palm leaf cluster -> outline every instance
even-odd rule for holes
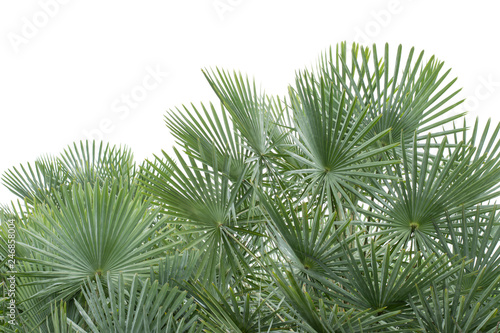
[[[166,113],[165,123],[177,142],[171,155],[164,151],[138,165],[128,148],[87,141],[71,145],[59,156],[44,156],[33,163],[11,168],[2,177],[4,185],[20,198],[0,210],[2,289],[6,289],[10,272],[9,222],[16,224],[16,324],[8,323],[7,296],[0,299],[1,328],[7,332],[344,332],[498,332],[500,328],[500,214],[494,202],[500,191],[500,126],[468,126],[463,114],[455,112],[459,90],[444,63],[421,52],[372,48],[342,43],[321,55],[317,67],[296,72],[296,81],[289,86],[287,96],[269,96],[246,76],[218,69],[203,72],[218,99],[217,104],[184,106]]]

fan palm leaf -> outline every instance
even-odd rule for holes
[[[93,283],[89,278],[82,288],[89,311],[77,302],[76,304],[91,332],[97,333],[102,332],[139,333],[146,332],[157,333],[164,332],[187,333],[200,333],[203,328],[198,322],[196,311],[196,306],[192,298],[188,298],[185,291],[179,291],[177,287],[172,287],[168,284],[159,285],[157,281],[152,282],[147,278],[143,283],[136,274],[128,287],[125,283],[125,278],[120,274],[116,280],[108,271],[106,278],[106,285],[97,274]]]
[[[350,105],[343,94],[338,104],[334,99],[332,91],[333,85],[321,79],[320,87],[316,89],[314,77],[306,73],[297,79],[297,92],[291,91],[291,102],[294,114],[298,136],[296,143],[304,154],[304,157],[290,152],[292,156],[303,163],[307,167],[288,172],[303,175],[306,185],[303,192],[305,196],[311,193],[315,196],[327,198],[330,212],[337,211],[341,220],[345,219],[344,205],[356,212],[354,199],[370,204],[372,203],[366,199],[365,192],[377,198],[382,192],[358,178],[367,177],[376,179],[391,178],[385,174],[375,172],[375,167],[381,167],[398,163],[392,160],[369,161],[371,157],[379,155],[388,150],[394,148],[397,144],[390,145],[376,149],[367,149],[371,144],[389,133],[389,128],[369,139],[365,136],[379,119],[375,119],[365,126],[361,126],[364,122],[367,109],[357,116],[354,112],[358,104],[355,99]]]
[[[399,311],[393,311],[378,315],[377,314],[381,309],[373,311],[366,310],[362,311],[357,311],[354,309],[345,309],[322,298],[315,297],[304,291],[302,286],[290,271],[286,271],[286,277],[278,270],[275,274],[275,278],[281,290],[290,304],[292,310],[300,320],[298,324],[305,332],[314,333],[334,333],[341,332],[346,333],[395,331],[404,332],[409,330],[401,329],[394,330],[393,326],[403,325],[409,321],[408,319],[393,320],[399,313]]]
[[[219,333],[231,332],[240,333],[255,333],[277,331],[281,331],[287,327],[290,323],[283,320],[279,315],[280,308],[274,311],[266,304],[274,293],[269,294],[266,299],[262,299],[258,296],[253,296],[248,293],[238,293],[230,287],[225,295],[214,285],[207,289],[198,284],[196,285],[191,285],[190,289],[203,311],[201,315],[203,323],[210,329],[210,332]]]
[[[443,282],[442,284],[432,283],[429,294],[418,288],[418,296],[411,298],[410,303],[414,311],[420,326],[423,332],[431,332],[435,333],[450,332],[482,332],[493,333],[498,332],[500,321],[500,317],[498,314],[498,309],[500,305],[500,295],[493,293],[495,289],[500,281],[500,275],[485,289],[479,286],[484,285],[481,281],[484,276],[485,268],[482,269],[475,277],[472,287],[464,293],[462,282],[465,277],[464,273],[465,269],[465,262],[453,286],[449,283]]]
[[[328,216],[325,211],[318,207],[314,210],[308,209],[306,204],[296,207],[284,196],[273,200],[268,196],[261,194],[262,204],[268,214],[269,222],[268,227],[276,246],[289,262],[304,272],[315,272],[321,274],[326,270],[333,271],[343,270],[345,266],[343,248],[343,244],[353,240],[353,238],[345,239],[345,232],[350,223],[335,221],[336,214]]]
[[[223,173],[219,173],[216,168],[212,170],[205,165],[199,166],[192,157],[187,161],[175,150],[178,160],[178,164],[164,152],[164,160],[156,157],[156,163],[150,162],[151,169],[146,170],[147,180],[142,182],[146,192],[151,194],[155,203],[160,207],[163,213],[174,218],[169,223],[182,225],[184,229],[180,233],[197,235],[190,244],[186,244],[186,248],[195,247],[202,253],[201,264],[198,269],[199,276],[203,271],[208,281],[214,281],[216,269],[222,269],[229,264],[234,273],[241,271],[250,271],[248,262],[244,260],[245,240],[239,241],[235,235],[260,235],[252,225],[261,221],[254,221],[245,215],[247,207],[243,204],[245,199],[249,194],[248,190],[242,193],[240,189],[245,172],[241,174],[237,182],[232,183],[226,175],[230,169],[230,160],[225,162]]]
[[[166,119],[166,123],[171,132],[178,141],[181,146],[185,148],[187,153],[213,168],[218,165],[218,171],[223,172],[224,161],[230,159],[231,161],[231,167],[228,175],[231,181],[236,182],[240,176],[247,168],[246,164],[251,154],[246,147],[241,135],[234,127],[227,116],[227,112],[218,113],[212,105],[210,105],[210,111],[202,104],[203,113],[193,106],[192,110],[184,108],[183,112],[179,111],[169,113]],[[213,161],[215,151],[215,155],[216,161]]]
[[[446,136],[441,143],[436,153],[432,154],[431,136],[428,135],[423,151],[423,158],[419,160],[417,154],[417,146],[418,140],[415,135],[410,150],[402,141],[402,164],[394,166],[395,174],[402,180],[398,181],[384,181],[384,185],[388,193],[380,203],[376,205],[374,210],[360,209],[366,216],[378,219],[374,222],[367,222],[366,224],[382,229],[384,239],[396,240],[405,246],[409,244],[414,246],[418,250],[429,249],[433,250],[435,246],[433,240],[436,235],[434,224],[443,229],[447,230],[446,215],[452,216],[462,211],[463,208],[468,209],[494,198],[498,195],[500,168],[494,166],[499,162],[487,158],[487,154],[475,159],[475,147],[469,147],[460,142],[451,152],[450,156],[445,155],[448,148]],[[392,170],[387,171],[392,174]]]
[[[135,273],[148,273],[150,266],[156,264],[168,249],[176,244],[165,241],[170,231],[164,231],[165,219],[156,220],[158,209],[154,210],[139,197],[135,197],[132,192],[121,191],[119,185],[105,183],[102,189],[98,184],[63,188],[62,195],[58,197],[58,202],[49,201],[47,205],[37,207],[29,220],[37,228],[25,228],[18,231],[23,235],[22,241],[18,241],[18,245],[32,254],[21,259],[43,268],[24,271],[20,276],[29,276],[38,278],[26,285],[41,285],[45,288],[31,297],[41,297],[55,293],[61,299],[67,300],[78,294],[85,279],[110,272],[111,276],[116,279],[122,273],[129,281]]]
[[[454,132],[453,129],[438,131],[439,127],[463,116],[465,114],[451,112],[464,100],[454,101],[454,97],[459,93],[461,89],[450,91],[457,78],[447,81],[450,70],[443,72],[444,62],[436,60],[433,55],[425,62],[423,50],[417,57],[412,47],[404,60],[402,48],[400,44],[394,57],[390,52],[389,45],[385,45],[383,56],[379,58],[379,53],[375,44],[372,48],[360,46],[354,43],[349,53],[345,42],[337,45],[335,54],[331,49],[323,54],[320,58],[318,71],[332,82],[338,96],[344,89],[350,100],[358,99],[361,110],[368,108],[366,119],[367,124],[372,120],[381,117],[380,121],[371,129],[370,137],[392,128],[391,136],[382,137],[378,142],[382,145],[404,141],[407,145],[413,140],[413,133],[417,132],[418,139],[425,139],[428,132],[432,131],[434,137],[443,136]],[[394,59],[391,64],[392,55]]]
[[[496,206],[491,210],[485,212],[480,205],[475,210],[475,215],[469,217],[464,207],[462,211],[461,218],[457,220],[452,219],[450,216],[446,216],[448,230],[444,233],[440,228],[436,228],[438,243],[442,252],[447,254],[450,259],[455,258],[461,260],[466,259],[465,269],[467,273],[472,273],[482,271],[481,285],[477,289],[488,287],[500,274],[500,247],[498,246],[500,239],[500,216],[496,210]],[[466,290],[467,287],[472,285],[474,280],[469,277],[462,278],[462,289]]]
[[[129,183],[134,173],[133,155],[127,147],[122,148],[102,143],[98,144],[94,141],[81,141],[78,145],[68,146],[63,153],[56,157],[47,156],[37,159],[34,164],[20,165],[19,169],[14,167],[6,171],[2,176],[2,181],[10,191],[32,206],[37,202],[45,202],[49,197],[55,201],[55,192],[60,193],[60,187],[64,185],[75,184],[97,183],[102,184],[105,180],[120,179],[125,183]]]

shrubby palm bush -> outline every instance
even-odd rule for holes
[[[286,97],[268,96],[244,75],[217,69],[203,72],[221,104],[183,106],[166,114],[165,122],[176,140],[173,156],[163,152],[141,164],[136,164],[129,149],[85,141],[68,147],[60,156],[41,158],[34,163],[11,168],[3,176],[3,183],[21,199],[1,208],[1,233],[2,286],[7,283],[9,253],[7,220],[16,224],[16,325],[7,324],[6,298],[1,298],[3,329],[7,332],[358,332],[499,332],[500,318],[500,216],[494,203],[500,189],[500,127],[467,125],[462,114],[456,112],[458,91],[441,61],[410,51],[369,48],[341,44],[321,55],[316,69],[299,71]]]

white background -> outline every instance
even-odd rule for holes
[[[294,71],[314,64],[320,52],[341,41],[383,44],[388,41],[394,49],[400,43],[407,50],[414,45],[417,51],[425,50],[427,59],[434,53],[458,79],[457,86],[464,88],[460,96],[469,100],[466,106],[471,120],[478,116],[484,121],[491,116],[498,123],[500,106],[500,23],[496,2],[400,0],[360,1],[210,0],[172,1],[162,0],[134,1],[22,0],[24,1],[0,1],[0,172],[48,153],[57,154],[74,141],[101,136],[106,141],[131,147],[138,162],[174,144],[163,121],[166,110],[184,104],[217,101],[199,69],[216,66],[239,70],[254,77],[267,93],[284,95],[288,84],[293,83]],[[149,89],[143,100],[127,108],[123,102],[123,96],[141,92],[144,79]],[[2,186],[0,190],[0,204],[14,197]],[[169,74],[151,81],[149,72],[158,70]]]

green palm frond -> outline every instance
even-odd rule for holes
[[[61,301],[58,303],[56,300],[51,306],[49,312],[45,314],[47,317],[43,325],[38,324],[38,325],[27,326],[26,322],[13,324],[10,324],[4,327],[0,326],[0,330],[7,333],[22,332],[56,333],[88,333],[84,329],[67,317],[67,307],[65,302]]]
[[[463,113],[458,114],[451,112],[464,101],[453,101],[454,97],[459,93],[461,89],[449,91],[457,79],[446,81],[451,70],[447,70],[443,73],[444,62],[439,61],[433,56],[424,62],[424,51],[417,56],[413,47],[408,53],[406,61],[403,57],[402,46],[399,46],[395,55],[390,53],[389,44],[385,45],[383,56],[380,58],[376,45],[370,48],[353,43],[350,52],[345,43],[337,45],[335,54],[331,49],[320,57],[318,72],[328,78],[336,89],[338,95],[345,90],[350,100],[358,99],[361,109],[368,108],[366,119],[367,123],[372,120],[381,117],[380,121],[371,129],[370,137],[392,128],[391,136],[380,138],[379,142],[383,145],[403,141],[408,144],[413,140],[413,133],[417,133],[418,139],[424,139],[430,130],[435,138],[455,132],[452,129],[437,131],[440,126],[462,117]]]
[[[393,331],[401,332],[412,331],[408,329],[402,328],[410,320],[406,319],[396,319],[400,311],[394,311],[378,314],[383,309],[378,309],[373,311],[367,310],[357,311],[353,308],[349,309],[344,308],[324,298],[318,298],[305,291],[301,285],[290,271],[286,271],[286,278],[280,271],[276,271],[275,278],[281,290],[290,304],[292,310],[298,318],[298,326],[308,333],[335,333],[340,332],[351,333]]]
[[[232,75],[228,72],[217,69],[209,73],[204,71],[205,76],[229,115],[233,126],[236,130],[250,156],[245,159],[245,163],[251,165],[251,181],[257,184],[261,184],[263,180],[272,178],[274,182],[281,183],[281,178],[276,175],[275,164],[280,163],[283,155],[279,147],[284,144],[288,130],[284,130],[282,115],[284,108],[280,101],[269,97],[263,92],[257,90],[256,82],[236,72]]]
[[[35,161],[33,165],[28,162],[26,166],[20,165],[19,168],[13,167],[5,172],[2,176],[2,181],[9,190],[21,199],[26,201],[28,204],[33,205],[37,202],[45,202],[47,196],[52,197],[52,191],[63,185],[68,183],[69,177],[67,170],[63,167],[58,159],[52,157],[46,156]]]
[[[20,165],[19,169],[14,167],[6,171],[2,176],[2,181],[9,190],[30,205],[43,202],[49,199],[55,200],[55,193],[60,193],[60,186],[74,184],[98,183],[102,185],[105,180],[119,179],[124,185],[130,182],[133,177],[134,171],[133,155],[129,149],[112,146],[108,144],[85,141],[80,141],[79,146],[75,143],[67,148],[62,154],[56,157],[47,156],[37,159],[34,164]]]
[[[500,216],[496,210],[496,206],[491,210],[484,212],[481,206],[478,206],[473,216],[468,216],[467,211],[463,208],[460,219],[452,219],[450,216],[446,216],[447,228],[446,233],[442,232],[440,228],[436,227],[437,237],[439,240],[440,250],[448,255],[450,259],[455,258],[458,260],[466,259],[468,263],[464,266],[467,273],[470,273],[482,271],[481,285],[477,287],[487,288],[500,274],[500,248],[498,245],[500,242]],[[469,277],[463,277],[462,282],[462,289],[465,290],[473,284],[474,279]]]
[[[83,321],[72,301],[68,303],[61,301],[57,301],[58,297],[55,293],[38,297],[33,297],[33,295],[42,294],[44,290],[44,285],[34,284],[36,277],[23,274],[34,271],[41,272],[47,271],[42,265],[31,264],[25,261],[17,260],[16,270],[15,274],[9,273],[5,278],[14,275],[16,284],[15,292],[16,308],[17,312],[16,317],[17,325],[14,327],[20,332],[37,332],[50,333],[54,332],[55,326],[59,325],[59,329],[63,330],[70,327],[65,327],[64,323],[71,322],[73,329],[81,332],[79,325]]]
[[[126,147],[123,148],[101,143],[98,146],[95,141],[81,141],[79,145],[75,143],[66,149],[60,157],[61,164],[67,169],[71,179],[80,184],[91,183],[91,184],[100,183],[110,179],[119,179],[123,181],[128,181],[134,167],[132,151]]]
[[[156,281],[152,282],[148,279],[142,282],[136,274],[128,287],[125,283],[125,278],[120,274],[116,280],[109,271],[104,284],[98,274],[95,277],[95,281],[88,280],[82,288],[88,308],[86,311],[78,301],[76,304],[91,332],[98,333],[102,332],[139,333],[146,332],[157,333],[164,332],[187,333],[199,333],[204,328],[199,324],[196,312],[196,306],[192,298],[187,297],[187,292],[179,291],[177,287],[172,287],[168,284],[161,285]]]
[[[423,259],[421,253],[409,254],[404,250],[394,251],[395,247],[390,244],[384,246],[379,250],[384,252],[382,257],[378,257],[377,242],[372,240],[368,246],[362,246],[357,236],[355,250],[346,250],[348,264],[346,265],[349,272],[345,277],[332,276],[331,279],[337,279],[343,287],[349,291],[350,295],[343,293],[340,297],[358,309],[384,309],[384,311],[409,311],[407,303],[408,297],[414,294],[417,287],[424,288],[433,281],[437,282],[449,276],[459,268],[451,269],[449,259],[444,255],[437,257],[433,256]]]
[[[367,177],[376,179],[391,178],[385,174],[375,172],[375,167],[382,167],[397,163],[397,161],[384,159],[377,161],[370,161],[371,157],[378,156],[397,145],[393,144],[375,149],[368,149],[372,143],[388,134],[390,129],[385,130],[368,139],[366,135],[377,122],[380,116],[364,126],[367,108],[360,114],[356,114],[357,101],[348,102],[343,94],[339,101],[334,100],[333,85],[321,79],[319,88],[314,84],[315,78],[306,73],[297,79],[297,92],[291,91],[291,97],[298,136],[296,143],[305,156],[289,153],[294,157],[305,164],[305,168],[289,171],[293,173],[303,175],[307,185],[304,190],[304,195],[311,193],[315,196],[326,197],[332,213],[335,205],[340,219],[344,219],[344,205],[356,212],[355,199],[371,204],[365,197],[364,192],[378,198],[382,192],[360,180],[360,177]]]
[[[67,306],[65,302],[61,301],[59,304],[55,303],[53,307],[51,304],[51,321],[46,323],[47,332],[58,333],[69,333],[71,332],[86,333],[86,331],[71,320],[67,318]]]
[[[448,136],[450,142],[448,150],[451,156],[451,148],[462,142],[469,147],[473,147],[474,151],[473,161],[477,161],[479,159],[484,159],[483,163],[487,163],[491,171],[497,170],[500,166],[498,162],[500,158],[500,139],[499,135],[500,131],[500,122],[491,132],[491,118],[487,122],[482,129],[477,118],[472,129],[468,128],[466,120],[464,117],[463,124],[463,129]],[[455,124],[452,126],[456,127]]]
[[[429,294],[419,288],[418,295],[410,299],[410,303],[414,311],[422,331],[431,333],[454,332],[477,332],[494,333],[498,332],[500,323],[500,317],[497,312],[500,306],[500,295],[494,291],[500,281],[500,275],[486,288],[481,288],[485,284],[481,282],[485,273],[485,267],[476,275],[472,287],[464,292],[463,285],[465,266],[464,262],[457,279],[452,284],[444,282],[439,284],[433,282]]]
[[[223,333],[230,331],[236,333],[255,333],[277,331],[281,331],[287,327],[290,323],[283,320],[279,315],[280,308],[274,310],[266,304],[274,293],[269,294],[266,299],[262,299],[255,295],[237,292],[231,288],[224,294],[213,285],[207,289],[198,284],[196,285],[191,285],[190,289],[202,310],[201,315],[203,323],[210,329],[210,332]]]
[[[353,240],[353,236],[345,240],[345,231],[351,223],[335,221],[336,214],[328,216],[325,211],[318,207],[314,210],[309,209],[305,203],[295,208],[288,198],[283,197],[272,200],[269,196],[261,195],[261,202],[269,217],[268,228],[278,249],[294,266],[307,274],[315,273],[320,274],[326,271],[336,271],[345,269],[343,246]]]
[[[250,82],[249,78],[236,73],[232,76],[227,72],[218,69],[210,73],[203,71],[204,75],[230,115],[233,123],[240,133],[249,148],[257,158],[259,158],[271,152],[272,147],[270,138],[276,126],[275,122],[270,111],[269,101],[263,92],[257,91],[255,81]]]
[[[249,194],[248,190],[241,193],[240,188],[243,181],[244,172],[236,182],[232,183],[227,176],[231,161],[226,161],[222,173],[212,170],[205,165],[199,166],[192,157],[187,161],[175,150],[178,160],[178,164],[164,152],[164,161],[157,157],[155,163],[150,163],[151,169],[147,172],[147,181],[143,182],[144,189],[152,195],[153,199],[161,208],[163,213],[175,218],[168,223],[183,225],[181,234],[195,234],[196,236],[186,247],[196,247],[202,254],[201,264],[198,269],[199,274],[204,273],[209,281],[213,281],[217,266],[223,267],[229,265],[234,272],[248,270],[249,264],[243,259],[246,239],[237,240],[236,235],[258,236],[255,225],[261,222],[252,220],[246,211],[244,200]]]
[[[165,251],[173,247],[175,243],[165,241],[171,231],[164,231],[165,219],[155,220],[158,210],[154,210],[131,192],[123,191],[115,184],[109,184],[105,181],[102,189],[97,185],[74,186],[69,189],[63,188],[62,195],[58,197],[58,203],[51,201],[45,206],[39,206],[30,218],[34,228],[24,228],[18,231],[22,236],[17,244],[32,254],[21,259],[34,265],[32,269],[28,269],[19,275],[37,278],[26,285],[39,285],[45,288],[31,297],[35,298],[42,297],[55,293],[59,299],[67,300],[79,293],[84,279],[109,272],[115,280],[120,273],[129,281],[135,273],[148,273],[150,266],[157,263],[164,255]],[[35,268],[44,266],[43,270]]]
[[[241,135],[234,127],[228,118],[225,110],[219,114],[211,104],[209,111],[203,104],[202,107],[203,112],[199,111],[196,107],[192,106],[193,112],[189,109],[185,107],[183,111],[170,112],[166,118],[166,123],[171,132],[178,141],[181,146],[186,149],[187,153],[204,163],[212,167],[218,166],[218,171],[222,172],[225,160],[231,159],[231,167],[228,175],[231,181],[235,182],[247,168],[246,164],[251,154],[246,147]]]
[[[388,193],[373,211],[365,209],[360,209],[364,214],[378,221],[365,223],[380,229],[384,240],[392,239],[406,246],[410,244],[418,250],[429,248],[433,250],[436,246],[432,238],[436,236],[434,223],[446,233],[448,228],[446,217],[461,213],[463,208],[468,209],[496,197],[499,192],[500,168],[492,167],[498,162],[490,159],[485,155],[475,159],[475,148],[466,146],[460,141],[448,157],[446,153],[448,147],[446,137],[440,144],[436,152],[432,154],[431,139],[429,135],[423,148],[423,158],[419,160],[417,154],[417,144],[418,140],[414,137],[411,149],[402,141],[402,164],[395,166],[395,175],[399,176],[400,181],[384,181],[384,185]],[[388,170],[391,175],[393,170]]]
[[[195,279],[197,269],[201,263],[200,260],[200,252],[196,250],[187,250],[181,253],[177,252],[171,255],[168,255],[159,262],[158,266],[151,269],[150,281],[158,280],[161,285],[165,284],[178,285],[181,289],[184,287],[185,283]]]

